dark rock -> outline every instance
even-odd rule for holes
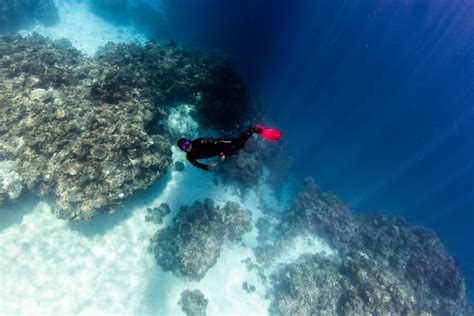
[[[252,230],[251,221],[251,212],[247,210],[241,210],[238,203],[227,202],[223,208],[215,207],[212,200],[208,199],[203,202],[196,202],[191,206],[183,206],[171,225],[157,232],[150,240],[150,249],[154,254],[158,264],[166,271],[172,271],[175,275],[184,277],[193,280],[199,280],[203,278],[208,270],[216,263],[225,239],[232,242],[240,241],[242,235]]]
[[[208,298],[207,300],[201,291],[197,290],[189,291],[191,290],[186,290],[181,293],[181,297],[179,303],[183,312],[188,316],[205,316],[208,303]]]
[[[147,208],[147,215],[145,216],[145,220],[159,225],[163,223],[163,217],[164,217],[172,212],[171,211],[169,205],[165,203],[162,203],[159,207],[149,208]]]
[[[185,166],[182,162],[178,161],[179,162],[175,162],[174,167],[176,171],[180,172],[184,171]]]
[[[243,282],[242,284],[242,288],[245,292],[250,293],[252,293],[256,291],[256,287],[253,285],[246,283],[248,282]]]

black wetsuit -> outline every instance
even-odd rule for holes
[[[223,155],[233,155],[238,154],[245,144],[255,131],[255,128],[251,127],[242,134],[237,138],[218,139],[208,138],[199,138],[191,141],[192,145],[191,151],[187,153],[186,158],[195,166],[204,170],[209,170],[208,165],[198,162],[197,159],[211,158],[211,157]]]

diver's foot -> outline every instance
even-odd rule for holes
[[[263,129],[258,126],[260,125],[255,125],[253,128],[253,132],[257,134],[259,134],[263,133]]]

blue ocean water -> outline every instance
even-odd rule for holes
[[[250,1],[163,1],[170,17],[174,39],[184,43],[223,50],[229,55],[282,130],[296,160],[296,170],[303,175],[311,175],[323,186],[336,192],[357,210],[366,211],[381,210],[407,218],[410,222],[430,227],[436,231],[465,274],[471,298],[474,287],[474,237],[472,233],[474,219],[474,2],[461,0],[413,1]]]

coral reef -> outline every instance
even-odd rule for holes
[[[251,231],[251,212],[247,210],[241,210],[239,204],[235,202],[227,202],[223,207],[215,206],[213,200],[207,199],[202,202],[197,201],[191,206],[183,206],[178,214],[173,220],[172,224],[156,233],[150,240],[150,249],[153,253],[158,264],[166,271],[172,271],[175,275],[184,277],[191,280],[201,280],[210,268],[215,265],[225,240],[232,242],[239,241],[244,233]]]
[[[147,216],[146,214],[145,219],[147,222],[151,222],[159,225],[163,223],[163,217],[164,217],[171,213],[171,211],[169,205],[165,203],[162,203],[159,207],[149,208],[147,208]]]
[[[188,316],[205,316],[208,303],[208,299],[206,299],[202,292],[198,290],[189,291],[191,290],[186,290],[181,293],[181,297],[179,303],[183,312]]]
[[[25,38],[15,35],[0,38],[1,71],[0,98],[0,156],[18,162],[17,170],[28,189],[40,196],[52,195],[56,196],[56,211],[59,217],[78,220],[91,218],[97,210],[118,202],[138,190],[145,188],[162,175],[171,161],[171,143],[164,137],[147,133],[144,127],[147,117],[153,106],[145,99],[129,98],[115,104],[94,101],[90,96],[90,84],[94,79],[92,74],[99,68],[92,59],[85,58],[66,41],[51,41],[36,35]]]
[[[27,36],[11,35],[0,37],[0,159],[13,161],[22,184],[38,196],[52,195],[56,197],[56,212],[59,217],[76,220],[91,219],[98,210],[111,207],[138,190],[144,189],[165,173],[171,161],[171,137],[166,122],[166,117],[176,104],[182,101],[194,102],[196,115],[206,116],[199,111],[207,110],[203,97],[208,102],[219,88],[212,76],[215,68],[226,67],[225,61],[190,50],[151,42],[145,46],[109,44],[100,51],[96,58],[86,58],[66,40],[52,41],[38,35]],[[228,124],[240,123],[251,111],[249,102],[237,103],[234,95],[246,90],[241,82],[231,76],[234,85],[241,87],[234,92],[220,91],[217,97],[226,109],[212,109],[228,113]],[[208,121],[209,127],[216,127],[220,123]]]
[[[288,247],[297,236],[308,234],[324,238],[337,252],[336,254],[308,253],[301,255],[297,260],[283,266],[271,274],[272,292],[272,301],[270,312],[277,315],[337,314],[344,315],[362,314],[455,315],[469,315],[470,309],[466,296],[464,281],[453,260],[447,253],[438,237],[430,230],[422,227],[410,225],[402,219],[380,214],[367,215],[353,214],[349,208],[332,193],[322,192],[312,178],[307,178],[289,211],[275,216],[279,222],[269,229],[271,221],[264,219],[258,221],[260,245],[254,250],[261,267],[265,269]]]
[[[156,42],[149,42],[144,47],[132,44],[116,44],[110,43],[97,52],[97,59],[102,65],[106,65],[106,71],[97,74],[97,79],[92,86],[91,93],[94,98],[105,102],[114,103],[126,98],[138,89],[141,96],[148,98],[155,104],[166,105],[179,102],[184,103],[194,104],[196,117],[202,126],[227,131],[231,131],[236,125],[240,125],[255,115],[256,111],[253,104],[250,100],[249,93],[242,81],[232,70],[230,65],[226,60],[213,55],[209,55],[196,51],[179,47],[175,45],[162,45]],[[154,121],[149,124],[149,128],[155,128]]]
[[[23,27],[27,27],[36,21],[46,26],[51,26],[57,24],[59,21],[58,11],[53,0],[4,0],[0,2],[0,34],[17,30]]]
[[[4,202],[17,199],[21,194],[24,188],[22,181],[19,175],[16,170],[18,164],[13,161],[0,161],[0,205]]]
[[[311,233],[317,232],[318,236],[322,237],[334,247],[338,249],[347,248],[357,229],[357,223],[350,209],[336,196],[330,192],[322,192],[311,177],[307,177],[304,182],[303,187],[300,191],[292,207],[283,214],[279,226],[275,229],[280,232],[283,236],[290,237],[304,232]]]

